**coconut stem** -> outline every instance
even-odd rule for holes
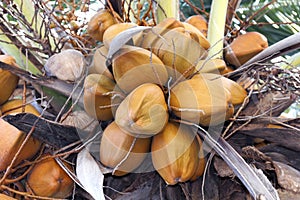
[[[162,21],[166,18],[172,17],[178,20],[179,20],[179,1],[177,0],[158,0],[157,3],[158,3],[157,12],[157,23],[161,22]]]
[[[221,58],[222,60],[223,54],[223,41],[225,28],[226,16],[228,4],[228,0],[213,0],[212,2],[210,15],[208,27],[208,34],[207,38],[210,43],[212,46],[209,52],[209,57],[216,58]]]

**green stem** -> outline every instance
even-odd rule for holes
[[[158,0],[157,15],[157,21],[158,23],[162,21],[166,18],[170,18],[171,17],[176,19],[179,20],[179,1],[177,0]]]
[[[213,0],[212,2],[210,16],[208,27],[208,34],[207,38],[211,45],[212,46],[209,52],[209,57],[216,58],[222,58],[223,56],[223,43],[225,27],[227,9],[228,5],[228,0]]]

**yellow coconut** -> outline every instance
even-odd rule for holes
[[[172,29],[166,33],[158,40],[152,45],[152,49],[153,53],[157,55],[167,67],[169,76],[173,77],[173,80],[181,76],[187,77],[193,73],[194,73],[196,64],[197,64],[198,60],[207,58],[207,51],[196,41],[192,38],[186,34],[176,30],[177,29]]]
[[[233,41],[226,49],[225,54],[225,60],[231,64],[232,64],[237,67],[238,67],[245,63],[257,54],[263,50],[268,47],[268,42],[266,37],[262,34],[258,32],[247,32],[246,34],[240,35],[235,39]]]
[[[113,16],[109,10],[105,9],[101,9],[100,11],[93,16],[90,20],[88,24],[87,31],[90,36],[96,40],[101,41],[102,43],[104,33],[108,28],[109,27],[117,23],[117,21]]]
[[[205,37],[207,37],[208,25],[207,20],[201,15],[194,15],[187,18],[185,22],[186,22],[192,25],[198,29],[198,30],[202,32]]]
[[[19,79],[19,77],[11,72],[6,70],[0,69],[0,105],[7,101],[17,86]],[[0,61],[13,66],[18,67],[19,67],[16,63],[15,59],[11,56],[9,55],[0,55]]]
[[[200,148],[197,140],[194,133],[189,126],[186,125],[169,122],[166,126],[164,130],[160,133],[154,136],[152,141],[151,148],[151,152],[153,164],[155,168],[168,185],[173,185],[179,182],[185,182],[191,179],[194,175],[198,167],[199,162],[199,158],[198,156]]]
[[[104,131],[101,139],[100,148],[100,159],[101,163],[107,167],[114,169],[113,175],[121,176],[133,171],[135,169],[141,164],[150,149],[150,144],[151,138],[136,138],[130,134],[123,130],[119,128],[119,126],[114,122],[110,123]]]
[[[150,137],[160,132],[165,126],[168,120],[168,109],[165,100],[164,94],[160,87],[154,84],[147,83],[138,87],[129,94],[122,102],[119,106],[116,112],[115,120],[119,127],[125,131],[138,137]]]
[[[121,100],[119,94],[121,94],[114,81],[104,75],[100,74],[91,74],[86,77],[84,84],[84,91],[83,98],[84,108],[87,113],[92,117],[96,119],[105,121],[113,119],[113,113],[115,109]]]
[[[247,92],[244,88],[234,81],[223,76],[215,74],[209,73],[201,73],[201,77],[202,77],[211,82],[219,82],[221,79],[221,83],[223,87],[227,89],[230,93],[231,97],[231,102],[233,105],[237,105],[242,104],[247,96]],[[197,78],[198,74],[194,77]]]
[[[114,79],[112,74],[109,70],[106,64],[107,57],[108,51],[108,49],[104,46],[100,46],[95,52],[93,56],[93,59],[91,64],[89,68],[89,74],[100,74],[104,75],[113,80]]]
[[[48,158],[34,165],[34,166],[28,175],[27,180],[28,185],[35,195],[44,197],[61,198],[66,198],[71,195],[74,186],[74,182],[55,160],[54,158]],[[72,171],[72,167],[68,163],[64,162],[64,164],[68,169]]]
[[[156,55],[145,49],[139,47],[129,46],[125,46],[118,51],[114,56],[112,62],[113,71],[114,77],[118,85],[124,92],[128,93],[140,85],[147,83],[155,83],[163,85],[167,82],[168,78],[168,74],[166,68],[160,59]]]
[[[31,104],[23,104],[23,100],[19,99],[11,99],[1,106],[1,111],[3,115],[13,115],[24,112],[26,113],[30,113],[35,115],[38,116],[40,115],[39,111]]]
[[[223,85],[221,80],[210,80],[206,79],[200,74],[191,79],[183,81],[179,83],[171,89],[170,104],[172,110],[176,116],[181,117],[181,119],[205,126],[216,125],[222,123],[228,119],[233,115],[234,108],[231,102],[231,96],[229,92]]]
[[[110,46],[111,41],[120,33],[123,31],[137,26],[137,24],[133,23],[119,23],[111,26],[106,30],[103,36],[103,43],[106,48],[109,48]]]

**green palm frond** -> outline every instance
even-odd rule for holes
[[[245,28],[249,31],[257,31],[267,36],[270,45],[275,43],[291,35],[300,31],[300,2],[296,0],[292,0],[282,1],[284,0],[273,1],[273,4],[271,0],[264,1],[260,0],[243,1],[240,7],[237,11],[237,16],[244,22],[248,22]],[[258,11],[271,2],[264,10],[253,17],[252,14]],[[236,21],[235,26],[241,26],[240,22]]]

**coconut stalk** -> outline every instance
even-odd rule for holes
[[[156,9],[157,15],[157,23],[161,22],[162,21],[166,18],[168,18],[172,17],[178,20],[179,20],[179,1],[177,0],[158,0],[157,3],[157,11]]]
[[[223,55],[223,43],[225,28],[226,17],[228,4],[228,0],[224,0],[220,1],[221,0],[213,0],[212,2],[210,16],[208,26],[208,33],[207,38],[210,43],[212,46],[208,54],[209,58],[218,58],[222,59]]]

